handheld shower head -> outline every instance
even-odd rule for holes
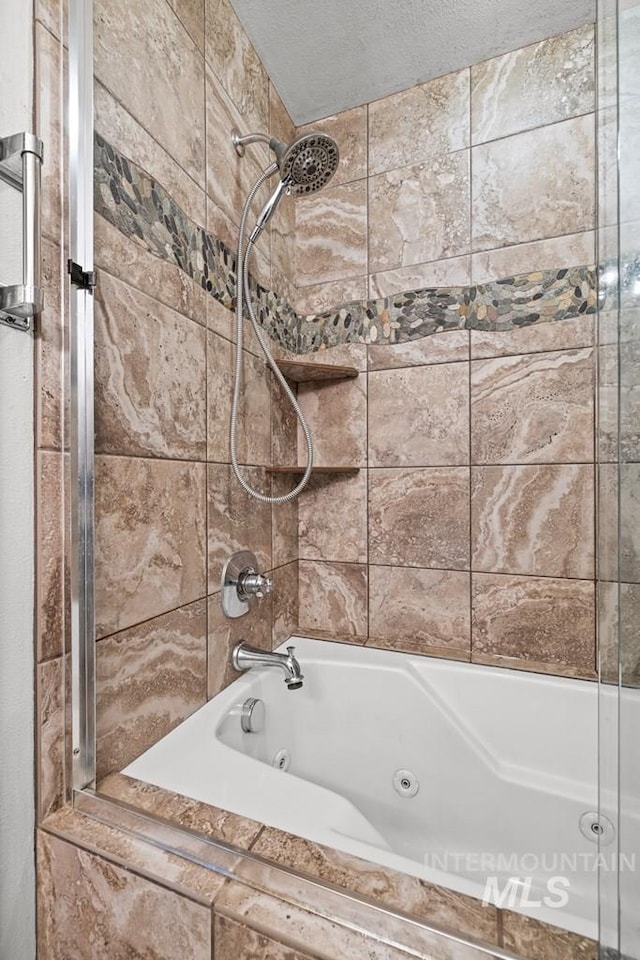
[[[313,193],[327,185],[336,171],[339,163],[339,152],[336,142],[330,137],[315,130],[297,137],[288,145],[281,141],[271,140],[270,145],[276,155],[281,178],[289,187],[289,193],[301,195]]]
[[[334,140],[327,135],[314,131],[300,135],[289,144],[262,134],[252,134],[242,137],[235,129],[231,135],[238,155],[243,156],[246,143],[266,140],[276,156],[280,180],[258,217],[254,228],[250,236],[250,241],[255,242],[275,212],[281,198],[284,194],[308,195],[317,191],[327,185],[336,171],[339,161],[339,150]]]
[[[241,134],[237,129],[233,129],[231,135],[232,141],[238,156],[244,157],[246,145],[258,142],[267,143],[276,156],[281,179],[288,185],[290,194],[308,194],[316,191],[327,185],[337,169],[339,161],[339,152],[336,142],[330,137],[317,131],[312,131],[298,136],[289,144],[262,133]]]
[[[235,372],[229,436],[231,462],[236,479],[247,494],[261,502],[271,504],[287,503],[294,500],[308,484],[313,466],[313,443],[311,433],[299,404],[284,376],[274,360],[255,314],[250,286],[249,259],[253,246],[274,213],[284,194],[309,195],[328,184],[339,164],[339,150],[333,139],[319,132],[311,132],[297,136],[290,145],[262,133],[254,133],[242,136],[236,129],[230,134],[237,154],[242,157],[248,144],[257,142],[266,143],[277,158],[260,174],[247,195],[240,219],[238,234],[236,272],[236,347]],[[237,448],[237,426],[239,411],[239,399],[242,385],[243,329],[245,310],[251,322],[254,332],[272,372],[292,406],[303,432],[306,446],[307,460],[302,478],[290,492],[277,496],[262,493],[252,487],[239,468]],[[278,183],[261,212],[245,245],[245,228],[252,204],[259,190],[277,171],[279,175]],[[288,688],[295,689],[300,685],[300,677],[294,677]]]

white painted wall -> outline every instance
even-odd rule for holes
[[[33,640],[33,461],[34,435],[33,412],[33,338],[29,335],[0,326],[0,958],[8,960],[32,960],[35,956],[34,784],[33,711],[34,663]],[[0,137],[32,128],[32,6],[24,0],[0,0],[0,36],[3,42],[0,63]],[[18,192],[0,183],[0,283],[16,283],[21,281],[21,198]]]

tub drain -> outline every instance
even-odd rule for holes
[[[581,833],[589,840],[602,846],[609,845],[613,840],[615,836],[615,828],[611,820],[602,814],[599,814],[595,811],[590,811],[585,813],[580,817],[579,826]]]
[[[413,797],[418,793],[420,786],[418,779],[412,772],[406,769],[400,769],[395,772],[393,776],[393,785],[395,790],[400,796],[408,798]]]
[[[283,749],[278,751],[273,759],[272,764],[275,768],[285,771],[289,770],[291,759],[288,749]]]

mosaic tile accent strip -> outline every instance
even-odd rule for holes
[[[191,220],[158,182],[116,150],[100,136],[96,134],[94,156],[95,210],[124,234],[142,243],[152,255],[175,265],[230,310],[235,308],[236,256],[224,243]],[[251,278],[251,287],[258,320],[271,337],[288,349],[296,352],[299,321],[296,313],[286,301]]]
[[[258,321],[271,338],[289,350],[302,355],[343,343],[375,343],[379,345],[402,343],[453,330],[470,329],[505,331],[544,322],[556,322],[596,312],[596,268],[589,265],[574,268],[530,273],[473,286],[416,289],[386,298],[351,302],[317,315],[299,316],[285,298],[251,280]],[[117,228],[144,245],[151,254],[176,265],[230,310],[235,307],[236,255],[219,239],[191,221],[162,186],[98,135],[95,140],[95,210]]]
[[[350,304],[334,311],[301,319],[298,352],[305,353],[338,343],[353,342],[392,344],[406,342],[450,330],[473,329],[504,331],[549,321],[558,321],[596,312],[596,272],[594,266],[557,270],[522,275],[470,287],[428,288],[405,292],[388,298]]]

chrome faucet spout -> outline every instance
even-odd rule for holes
[[[233,649],[232,662],[235,669],[240,672],[250,669],[255,666],[276,666],[284,671],[287,688],[291,690],[300,689],[303,685],[303,675],[299,664],[294,655],[295,648],[291,646],[287,648],[287,654],[283,654],[259,649],[242,642]]]

